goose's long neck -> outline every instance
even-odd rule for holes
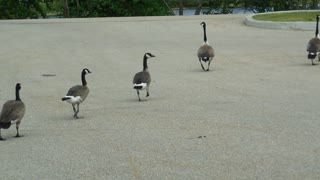
[[[15,93],[16,97],[16,101],[21,101],[19,91],[20,91],[17,87]]]
[[[143,62],[143,69],[144,71],[148,69],[147,61],[147,57],[148,56],[144,55]]]
[[[319,35],[318,25],[319,23],[319,17],[317,17],[316,28],[315,37],[318,37]]]
[[[87,84],[85,77],[85,74],[87,74],[83,71],[81,75],[82,85],[84,86],[88,85]]]
[[[204,35],[204,43],[207,43],[206,28],[205,24],[203,27]]]

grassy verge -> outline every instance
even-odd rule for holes
[[[304,21],[315,21],[315,19],[316,15],[320,15],[320,11],[313,11],[311,12],[291,12],[285,13],[287,12],[281,13],[276,13],[266,14],[256,15],[252,17],[256,20],[266,21],[285,22]]]

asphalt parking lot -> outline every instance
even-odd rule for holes
[[[320,97],[318,93],[320,89],[320,65],[311,66],[311,61],[307,60],[306,44],[314,35],[314,31],[276,30],[247,27],[242,23],[246,15],[220,15],[218,16],[178,17],[146,17],[79,19],[33,20],[0,21],[0,108],[6,100],[14,99],[14,87],[17,82],[22,83],[21,98],[26,103],[26,113],[20,128],[21,138],[13,138],[16,132],[14,126],[1,132],[6,141],[0,141],[1,179],[196,179],[288,179],[292,180],[311,179],[320,179]],[[80,105],[80,115],[83,119],[74,119],[71,105],[60,100],[71,86],[81,84],[80,75],[83,68],[89,68],[93,73],[86,76],[90,93],[86,101]],[[132,79],[135,73],[142,70],[142,58],[145,52],[150,52],[157,56],[149,61],[149,67],[152,78],[149,98],[142,93],[143,102],[139,102],[136,93],[132,88]],[[202,28],[199,23],[203,21],[207,22],[207,36],[216,53],[209,72],[203,72],[195,54],[203,39]]]

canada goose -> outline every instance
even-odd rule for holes
[[[318,28],[319,20],[319,15],[317,15],[316,18],[316,28],[315,37],[310,40],[307,46],[308,55],[308,59],[311,59],[312,63],[312,65],[315,65],[313,61],[319,53],[320,51],[320,45],[319,32]],[[319,59],[320,62],[320,57],[318,57]]]
[[[203,26],[204,36],[204,42],[202,46],[198,49],[197,54],[200,63],[203,70],[205,70],[204,65],[203,67],[202,61],[206,62],[208,63],[208,67],[206,71],[209,71],[209,67],[212,60],[214,56],[214,51],[212,47],[209,44],[207,40],[206,31],[206,24],[205,22],[201,22],[203,23],[199,24]]]
[[[149,53],[145,53],[145,54],[143,58],[143,71],[136,73],[133,79],[133,88],[136,89],[139,100],[141,102],[140,95],[139,91],[146,89],[147,93],[146,97],[150,96],[149,95],[149,86],[151,82],[151,77],[150,73],[148,69],[147,60],[148,58],[155,57],[153,54]]]
[[[85,68],[84,70],[83,68],[81,75],[82,85],[78,85],[71,87],[67,93],[67,95],[62,98],[62,101],[67,101],[67,102],[72,104],[73,109],[75,118],[78,119],[79,117],[77,116],[79,112],[79,104],[83,102],[87,97],[89,93],[89,88],[87,87],[87,83],[85,77],[86,74],[91,72],[89,69]],[[77,109],[76,111],[75,105],[77,105]]]
[[[25,104],[21,101],[20,97],[19,92],[21,88],[21,84],[19,83],[17,83],[15,89],[16,100],[10,100],[5,103],[2,108],[2,110],[0,116],[0,140],[4,140],[1,136],[1,128],[4,129],[8,129],[11,125],[16,124],[16,128],[17,132],[15,137],[20,137],[19,130],[19,126],[23,117],[25,113]]]

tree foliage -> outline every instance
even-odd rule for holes
[[[17,19],[34,18],[38,18],[40,15],[45,18],[46,14],[44,10],[41,6],[40,0],[0,0],[0,19]]]
[[[196,8],[196,14],[198,14],[203,7],[207,13],[214,13],[223,14],[232,13],[232,8],[237,7],[249,9],[258,12],[264,12],[268,10],[276,10],[274,11],[282,10],[305,9],[318,9],[319,0],[0,0],[0,19],[12,19],[35,18],[41,17],[45,18],[47,14],[60,15],[64,15],[64,17],[103,17],[126,16],[149,16],[170,15],[174,14],[171,8],[179,7],[181,10],[185,7],[191,7]]]
[[[318,6],[319,0],[207,0],[211,9],[220,9],[221,13],[231,13],[230,8],[239,7],[249,9],[255,12],[264,12],[272,10],[277,11],[284,10],[288,10],[309,9],[318,9]]]
[[[106,16],[110,17],[119,16],[148,16],[165,15],[169,14],[161,0],[116,0],[118,1],[110,0],[84,0],[80,1],[74,0],[69,0],[69,4],[70,14],[71,17],[106,17]]]
[[[271,4],[271,0],[242,0],[243,6],[244,7],[251,10],[255,12],[264,12],[272,6]]]

